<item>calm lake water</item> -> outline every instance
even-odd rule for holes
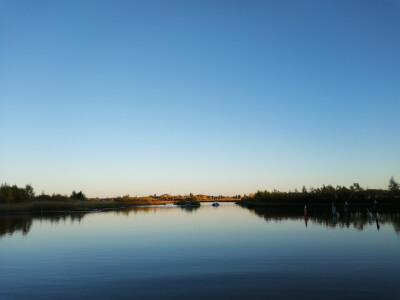
[[[130,210],[93,213],[32,215],[0,215],[0,299],[117,299],[124,298],[147,299],[243,299],[290,298],[317,299],[325,298],[400,299],[400,214],[381,214],[369,220],[365,214],[353,214],[333,219],[330,215],[310,218],[305,222],[303,215],[289,215],[250,210],[228,203],[223,203],[219,208],[204,203],[200,208],[190,210],[172,206],[135,208]]]

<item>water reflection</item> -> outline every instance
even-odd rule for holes
[[[60,222],[65,222],[69,221],[78,223],[88,214],[94,213],[122,215],[128,216],[131,214],[144,214],[161,212],[166,209],[180,209],[189,214],[191,214],[199,209],[199,206],[181,206],[162,205],[158,206],[146,206],[134,207],[112,210],[106,210],[98,212],[84,212],[72,213],[68,212],[64,213],[55,213],[33,214],[0,214],[0,238],[7,235],[11,235],[15,233],[21,233],[24,235],[28,234],[34,221],[42,222],[43,221],[48,222],[51,224],[56,224]]]
[[[102,299],[211,299],[301,299],[326,298],[335,299],[341,296],[364,299],[395,298],[398,294],[398,280],[400,272],[399,239],[392,231],[392,223],[399,233],[399,214],[373,214],[373,224],[369,226],[366,210],[356,214],[338,214],[335,226],[330,208],[324,216],[311,210],[305,217],[302,207],[292,213],[251,210],[230,204],[222,204],[216,209],[209,203],[197,208],[187,209],[174,206],[144,207],[88,213],[26,214],[0,215],[0,246],[2,259],[0,259],[0,299],[77,299],[81,298]],[[366,229],[361,233],[352,227],[361,227]],[[344,226],[344,230],[330,230],[334,227]]]
[[[155,213],[160,212],[166,209],[180,209],[190,214],[200,209],[200,206],[185,206],[165,205],[161,205],[157,206],[142,206],[126,208],[122,209],[114,210],[114,214],[122,214],[127,216],[133,213],[134,214],[151,213]]]
[[[195,212],[196,211],[201,207],[199,206],[180,206],[181,209],[190,214],[191,213]]]
[[[20,232],[24,235],[28,234],[32,224],[32,219],[34,218],[24,215],[2,215],[4,216],[0,216],[0,237],[1,237],[8,234],[12,235],[15,232]]]
[[[333,215],[329,213],[324,214],[320,213],[316,215],[304,214],[293,212],[272,211],[267,209],[251,209],[250,211],[256,215],[263,218],[266,222],[277,222],[295,220],[299,221],[304,220],[305,228],[311,224],[315,224],[329,228],[339,227],[340,228],[353,228],[362,231],[366,225],[370,226],[375,223],[377,230],[380,230],[381,225],[390,224],[392,225],[397,235],[400,235],[400,213],[377,213],[371,214],[359,212],[339,214],[337,213]],[[9,235],[16,233],[20,233],[27,236],[31,228],[33,222],[48,222],[52,224],[69,221],[79,223],[89,212],[81,213],[58,213],[36,214],[0,214],[0,238]],[[131,214],[143,214],[164,212],[168,209],[178,209],[190,214],[198,211],[202,207],[184,207],[168,206],[137,207],[97,212],[101,214],[112,214],[129,216]]]
[[[337,227],[344,228],[349,228],[351,227],[362,231],[366,225],[371,225],[375,222],[378,231],[381,225],[390,224],[394,227],[395,232],[400,236],[400,213],[376,213],[371,215],[367,213],[358,212],[339,214],[337,213],[333,215],[328,213],[325,214],[321,213],[311,216],[309,215],[305,216],[299,213],[289,212],[280,212],[275,210],[273,211],[266,209],[252,209],[251,211],[264,219],[268,222],[278,222],[290,220],[299,220],[304,219],[306,228],[307,226],[308,228],[309,222],[331,228]]]
[[[20,232],[24,235],[28,234],[34,221],[44,221],[56,224],[56,223],[69,221],[74,222],[80,222],[86,213],[50,213],[48,214],[42,214],[38,215],[32,214],[4,214],[0,215],[0,238],[6,235],[11,235]]]
[[[378,219],[376,219],[377,230],[380,230],[380,225],[378,221]]]

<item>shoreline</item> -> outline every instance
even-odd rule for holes
[[[134,207],[138,207],[142,206],[146,207],[157,206],[161,206],[169,204],[173,204],[177,201],[171,200],[160,200],[150,201],[146,200],[130,201],[125,202],[121,201],[116,202],[103,200],[102,201],[88,200],[76,201],[78,200],[71,200],[69,201],[36,201],[17,203],[11,203],[7,204],[3,203],[0,204],[0,214],[29,213],[82,213],[99,212],[109,210],[116,210]],[[237,202],[232,200],[217,200],[219,202]],[[211,201],[199,201],[210,203],[216,201],[216,200]]]
[[[35,201],[26,203],[0,204],[0,214],[30,213],[34,214],[39,213],[81,213],[98,212],[110,210],[117,210],[131,207],[135,207],[143,205],[161,205],[164,203],[156,203],[152,204],[146,203],[131,203],[115,202],[111,202],[77,201],[59,202],[53,201]]]
[[[332,207],[332,202],[318,203],[279,203],[251,202],[243,202],[239,201],[235,203],[242,207],[250,209],[264,209],[274,211],[300,212],[304,212],[304,206],[307,206],[308,213],[317,212],[322,212],[331,211]],[[348,210],[350,212],[359,212],[368,210],[373,213],[374,211],[373,203],[364,203],[357,202],[353,203],[349,203]],[[378,207],[377,212],[400,212],[400,203],[392,203],[378,203]],[[334,202],[337,212],[340,213],[344,212],[344,204],[336,202]]]
[[[142,207],[147,207],[164,206],[168,204],[175,204],[176,201],[139,201],[135,203],[131,202],[123,203],[125,202],[97,201],[87,200],[85,201],[69,201],[65,202],[51,201],[36,201],[24,203],[0,204],[0,215],[13,214],[66,213],[91,213]],[[331,211],[331,202],[319,203],[281,203],[275,202],[273,203],[225,200],[216,202],[233,202],[237,205],[249,209],[257,209],[280,212],[286,212],[291,213],[295,212],[304,213],[304,205],[307,205],[308,214],[315,212],[327,212]],[[368,210],[374,213],[373,204],[361,203],[350,203],[348,207],[349,212],[359,212]],[[400,212],[400,203],[379,203],[377,212]],[[344,206],[336,202],[337,213],[342,213],[344,210]],[[209,203],[214,201],[200,201]],[[178,207],[185,205],[175,205]]]

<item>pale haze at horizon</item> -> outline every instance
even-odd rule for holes
[[[1,0],[0,8],[0,182],[19,185],[32,184],[37,192],[69,194],[73,190],[82,190],[89,196],[145,195],[154,194],[247,194],[262,189],[285,191],[326,184],[349,186],[355,182],[370,188],[386,188],[391,175],[400,181],[400,1],[394,1],[151,1],[15,1]]]

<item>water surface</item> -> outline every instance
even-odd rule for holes
[[[228,298],[233,299],[300,298],[307,299],[344,297],[399,299],[400,267],[400,214],[379,214],[370,219],[365,214],[355,213],[334,219],[328,214],[304,220],[301,214],[272,213],[265,210],[249,210],[230,203],[223,203],[219,208],[204,204],[198,209],[185,209],[173,206],[145,207],[127,210],[92,213],[29,215],[0,215],[0,299],[69,299],[73,298],[104,299],[132,298],[143,299],[215,299]]]

